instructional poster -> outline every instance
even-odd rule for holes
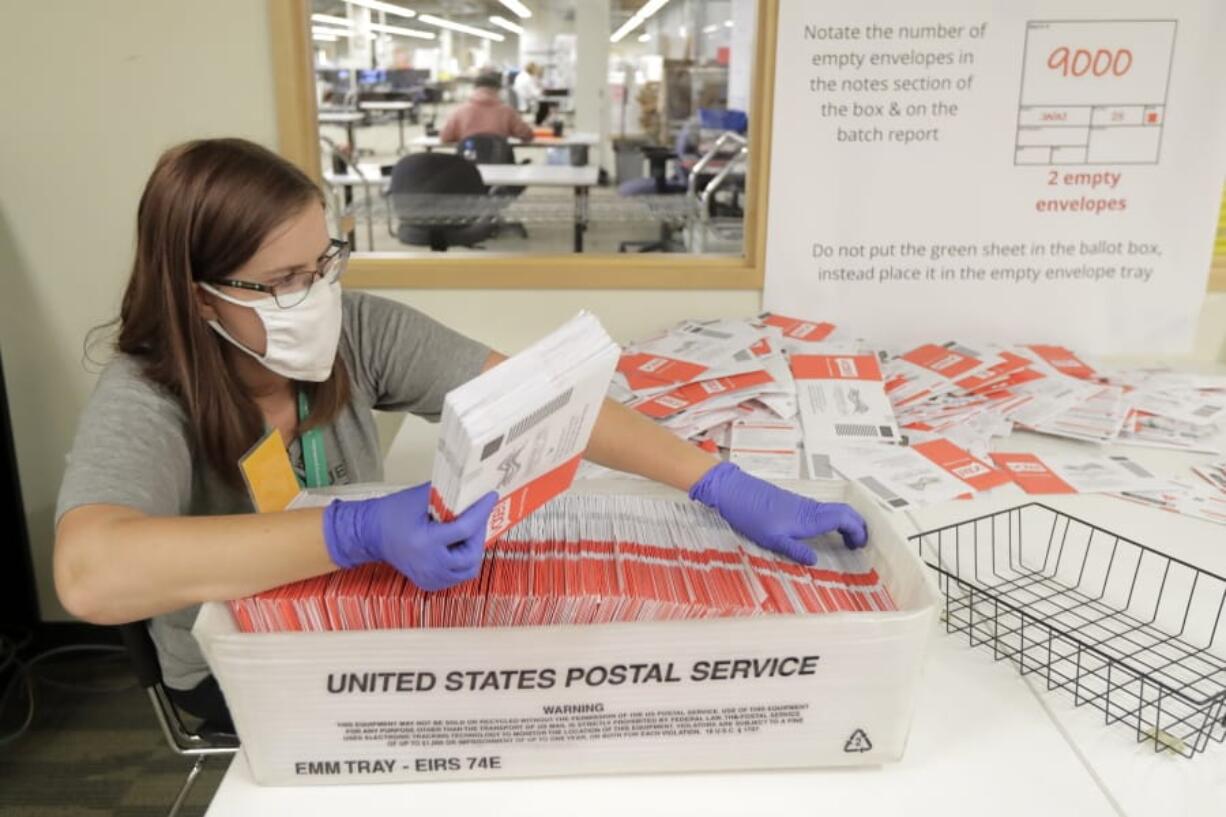
[[[973,0],[859,0],[855,4],[780,0],[764,309],[831,322],[857,335],[898,347],[936,337],[1008,343],[1056,343],[1095,353],[1175,353],[1190,346],[1205,291],[1226,164],[1226,3],[1221,0],[1036,0],[989,4]]]

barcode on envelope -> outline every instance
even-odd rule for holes
[[[1118,464],[1135,475],[1145,478],[1153,478],[1153,474],[1150,473],[1133,461],[1125,457],[1112,457]]]
[[[834,428],[836,435],[840,437],[879,438],[893,438],[893,430],[888,426],[876,426],[869,424],[835,423]]]
[[[809,478],[814,479],[834,479],[834,473],[830,457],[826,454],[813,453],[810,458],[811,462]]]
[[[860,482],[892,508],[897,508],[904,507],[909,504],[907,500],[890,491],[884,484],[874,477],[868,476],[860,477]]]
[[[519,421],[507,433],[505,440],[509,443],[567,405],[571,399],[574,389],[572,387]]]
[[[684,330],[690,333],[724,340],[732,337],[731,333],[722,332],[710,329],[700,326],[690,326]]]

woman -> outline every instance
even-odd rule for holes
[[[525,66],[515,77],[512,87],[518,104],[519,111],[523,113],[536,113],[543,94],[540,78],[542,71],[539,65],[530,61]],[[543,120],[538,119],[536,124],[540,125]]]
[[[189,632],[200,602],[241,597],[294,581],[379,559],[392,565],[425,590],[441,589],[476,576],[482,559],[482,536],[493,498],[487,497],[449,523],[433,522],[427,512],[428,484],[369,501],[335,502],[327,508],[254,515],[236,461],[269,427],[279,430],[302,482],[309,487],[381,480],[382,468],[372,409],[397,410],[437,419],[446,393],[504,357],[407,307],[360,292],[341,292],[338,281],[348,258],[347,244],[328,238],[322,194],[307,176],[272,152],[238,139],[189,142],[163,154],[146,186],[138,209],[136,258],[118,318],[117,353],[105,368],[81,419],[58,501],[54,566],[57,591],[66,609],[91,623],[115,624],[148,618],[167,686],[179,706],[224,728],[230,724],[224,701]],[[848,506],[816,503],[744,474],[611,401],[602,410],[585,457],[674,486],[718,511],[732,526],[762,546],[811,564],[815,556],[801,540],[837,528],[851,547],[865,543],[864,523]]]

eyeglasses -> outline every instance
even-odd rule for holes
[[[332,239],[328,249],[318,260],[316,269],[286,273],[268,284],[249,281],[232,279],[221,279],[213,281],[213,285],[229,287],[264,293],[272,296],[277,306],[283,309],[291,308],[303,302],[315,281],[320,280],[327,284],[335,283],[346,268],[350,253],[350,245],[346,240]]]

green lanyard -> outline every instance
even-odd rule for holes
[[[322,430],[318,426],[300,434],[300,440],[305,465],[307,488],[321,488],[330,486],[326,453]],[[306,421],[310,413],[309,398],[301,388],[298,392],[298,413],[300,423]]]

